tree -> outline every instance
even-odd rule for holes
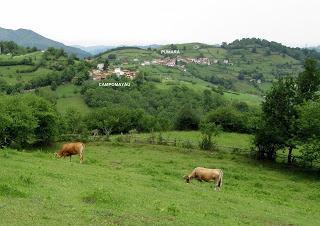
[[[203,105],[202,103],[203,107],[205,113],[206,112],[210,111],[210,110],[213,106],[214,101],[213,99],[212,92],[209,90],[204,90],[202,95],[203,97]]]
[[[117,55],[115,54],[109,54],[108,57],[109,60],[115,60],[117,57]]]
[[[232,106],[223,106],[211,111],[207,114],[205,118],[206,122],[210,122],[220,126],[224,131],[235,132],[247,132],[246,121],[244,115],[240,112],[236,111]]]
[[[185,105],[180,111],[176,119],[176,129],[181,130],[197,130],[199,125],[199,119],[197,115],[190,105]]]
[[[103,70],[108,70],[109,66],[109,60],[107,59],[104,61],[104,65]]]
[[[284,79],[280,79],[277,83],[274,84],[271,90],[267,95],[265,101],[262,105],[262,117],[261,122],[255,134],[255,143],[258,148],[259,156],[263,159],[266,155],[269,160],[274,160],[277,150],[283,147],[288,147],[288,163],[292,163],[292,152],[295,145],[295,138],[297,130],[296,125],[297,112],[296,110],[297,98],[296,87],[294,79],[290,77]]]
[[[2,110],[1,112],[0,110],[0,148],[9,144],[7,130],[11,125],[13,122],[13,118],[8,115],[7,113]],[[1,107],[1,102],[0,105]]]
[[[305,70],[301,73],[299,75],[297,81],[298,93],[301,102],[304,100],[309,100],[314,99],[316,93],[319,89],[320,81],[320,72],[318,68],[317,61],[313,59],[308,59],[305,61],[304,68]]]
[[[247,112],[249,111],[249,107],[247,103],[243,101],[233,101],[232,105],[236,108],[235,109],[239,111],[240,112]]]
[[[311,138],[316,137],[320,137],[320,126],[319,128],[320,122],[320,101],[318,100],[316,101],[309,101],[305,102],[297,108],[298,110],[299,115],[299,119],[297,121],[298,129],[299,127],[298,134],[301,141]]]
[[[22,95],[14,96],[8,96],[1,98],[0,105],[0,145],[12,146],[16,148],[30,147],[36,145],[46,145],[53,141],[57,132],[57,113],[54,107],[49,102],[42,98],[31,94],[23,96]]]
[[[33,116],[35,117],[37,122],[37,126],[34,131],[35,136],[37,140],[32,144],[38,146],[48,145],[53,142],[58,133],[58,114],[56,110],[52,104],[43,98],[32,95],[28,95],[20,99],[30,107],[31,107]]]
[[[305,143],[305,140],[312,139],[316,136],[319,137],[318,129],[311,125],[318,125],[319,121],[320,121],[319,104],[311,102],[316,96],[316,91],[318,91],[319,83],[319,71],[316,64],[316,61],[309,59],[305,62],[305,69],[296,80],[290,77],[281,79],[273,85],[271,91],[267,94],[266,99],[262,106],[263,113],[261,118],[261,122],[255,134],[255,143],[258,149],[259,156],[263,158],[266,154],[270,160],[274,160],[277,151],[281,148],[288,148],[288,164],[292,164],[292,156],[293,148],[299,143]],[[316,149],[308,148],[309,152]]]
[[[131,109],[124,107],[115,106],[113,107],[106,107],[98,109],[86,116],[86,121],[87,125],[90,130],[97,129],[101,130],[104,134],[115,133],[127,133],[131,130],[135,129],[139,131],[145,130],[144,131],[148,130],[147,125],[143,125],[143,120],[145,120],[143,111],[138,109]],[[155,122],[154,120],[151,121]]]
[[[319,129],[320,121],[320,101],[319,100],[315,101],[308,101],[303,103],[302,105],[298,107],[299,117],[297,124],[298,126],[298,136],[300,144],[300,149],[301,157],[304,163],[309,163],[311,166],[314,161],[320,160],[320,150],[319,146],[320,142],[319,140],[320,136],[320,127]]]
[[[58,104],[57,103],[57,98],[58,100],[57,94],[53,91],[47,88],[39,88],[41,89],[36,89],[35,94],[38,96],[42,97],[53,104],[54,105]]]
[[[244,80],[245,79],[245,75],[241,72],[240,72],[237,77],[239,80]]]
[[[170,47],[171,50],[177,50],[178,49],[177,45],[171,44]]]
[[[200,125],[200,130],[202,135],[202,139],[200,143],[199,144],[200,148],[204,150],[213,150],[215,144],[211,137],[213,137],[217,136],[220,132],[220,127],[213,123],[202,122]]]
[[[270,56],[271,55],[271,51],[268,49],[267,51],[266,49],[265,56]]]
[[[51,84],[51,90],[54,91],[57,89],[57,84],[54,80]]]
[[[145,77],[146,77],[146,72],[141,72],[134,78],[134,82],[138,85],[136,86],[141,87],[143,85]]]
[[[85,125],[83,121],[83,117],[79,111],[73,108],[68,108],[63,116],[64,120],[64,127],[65,133],[70,134],[82,134],[87,131],[86,125]]]
[[[312,168],[313,162],[320,160],[320,142],[319,138],[318,138],[309,139],[309,140],[303,144],[301,151],[301,157],[304,163],[307,164],[309,163]]]

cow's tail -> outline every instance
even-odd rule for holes
[[[223,183],[223,172],[220,168],[219,177],[218,187],[221,188]]]

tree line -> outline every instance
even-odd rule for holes
[[[264,39],[254,38],[245,38],[241,39],[238,39],[228,44],[224,42],[221,46],[223,48],[232,50],[237,49],[250,49],[253,53],[256,52],[256,48],[262,47],[268,49],[270,55],[270,52],[276,52],[280,53],[285,54],[298,60],[302,60],[303,61],[307,59],[308,58],[313,58],[319,60],[320,60],[320,53],[315,50],[311,49],[301,48],[295,47],[297,48],[288,47],[276,42],[272,41],[271,42]]]
[[[0,54],[5,54],[20,55],[28,53],[30,53],[38,51],[39,50],[35,47],[29,48],[31,47],[23,47],[16,44],[15,42],[11,41],[0,41]]]
[[[311,164],[315,161],[320,160],[320,150],[319,146],[320,130],[320,101],[319,96],[320,74],[319,66],[316,60],[310,59],[306,59],[304,66],[304,71],[296,77],[289,77],[281,78],[278,82],[274,83],[272,88],[268,93],[265,100],[262,105],[262,113],[258,125],[259,125],[255,132],[255,138],[254,142],[256,146],[256,151],[258,159],[266,159],[271,161],[275,161],[278,152],[282,150],[287,151],[287,160],[288,164],[292,164],[295,160],[292,153],[296,151],[298,156],[304,160],[307,164]]]

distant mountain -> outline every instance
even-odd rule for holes
[[[97,55],[98,54],[114,48],[118,46],[106,46],[102,45],[92,46],[87,46],[89,47],[78,45],[74,45],[71,47],[74,47],[80,49],[89,53],[93,55]]]
[[[118,47],[125,47],[125,45],[106,46],[105,45],[89,46],[73,45],[72,47],[78,48],[83,50],[93,55],[96,55]],[[131,47],[136,47],[144,49],[153,48],[160,48],[161,46],[162,45],[153,44],[151,45],[134,45]]]
[[[320,52],[320,44],[319,46],[311,47],[309,48],[315,50],[318,52]]]
[[[52,40],[42,36],[39,34],[31,30],[23,29],[12,30],[10,29],[5,29],[0,27],[0,41],[13,41],[19,45],[26,47],[36,47],[40,49],[46,49],[49,47],[59,48],[63,48],[67,53],[71,53],[75,54],[79,57],[82,58],[90,56],[91,54],[78,48],[67,46],[62,43]]]
[[[137,45],[136,47],[143,48],[141,49],[146,49],[150,48],[155,49],[162,47],[162,45],[154,44],[150,44],[152,45],[140,45],[142,46]]]

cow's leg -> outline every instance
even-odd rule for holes
[[[219,178],[220,177],[214,179],[214,187],[216,192],[217,190],[217,188],[219,192],[220,188],[218,187],[219,183]]]
[[[70,158],[70,163],[71,161],[71,155],[69,156]]]
[[[83,154],[81,152],[80,157],[80,163],[84,162],[83,161]]]
[[[80,153],[80,163],[84,162],[83,161],[83,148],[81,148]]]

